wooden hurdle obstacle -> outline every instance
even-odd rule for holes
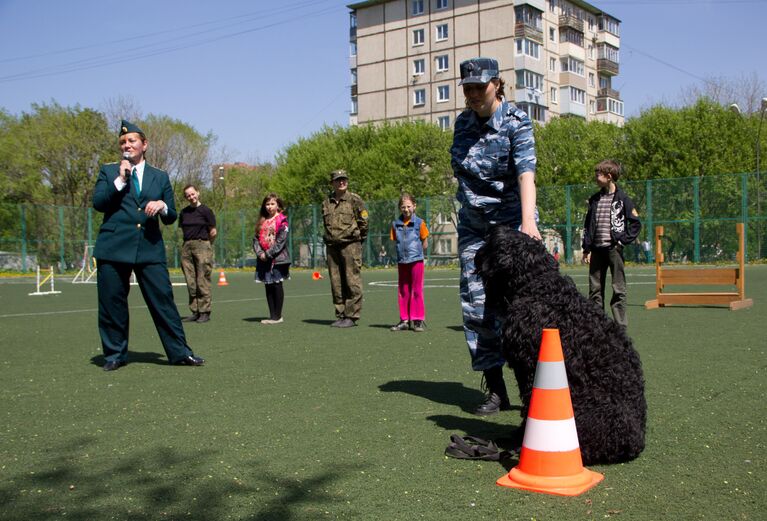
[[[744,261],[745,244],[744,239],[744,223],[737,223],[736,227],[739,239],[739,247],[737,255],[738,268],[669,268],[662,265],[664,258],[662,250],[663,226],[656,226],[655,234],[656,299],[645,301],[645,309],[654,309],[671,304],[710,305],[729,305],[730,310],[736,310],[751,307],[754,299],[745,298]],[[665,287],[674,285],[700,285],[711,286],[722,285],[733,286],[737,287],[737,292],[699,292],[677,293],[666,292]]]

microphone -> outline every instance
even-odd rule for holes
[[[123,152],[122,157],[123,160],[130,160],[131,156],[130,152],[126,151],[127,152]],[[126,169],[125,174],[126,179],[130,177],[131,175],[131,169]]]

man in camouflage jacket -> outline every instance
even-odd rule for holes
[[[361,278],[362,256],[362,244],[368,234],[368,214],[363,200],[357,195],[348,191],[348,174],[343,170],[337,170],[331,173],[331,181],[334,191],[323,203],[322,208],[327,261],[335,313],[337,320],[330,325],[334,327],[346,328],[355,326],[360,316],[362,305],[362,282]]]

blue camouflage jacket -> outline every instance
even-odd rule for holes
[[[487,122],[481,125],[474,110],[467,110],[460,114],[455,122],[453,142],[451,149],[451,162],[454,174],[458,181],[457,199],[463,207],[481,211],[492,221],[502,222],[517,221],[521,219],[521,206],[518,181],[519,173],[536,172],[536,155],[532,124],[527,114],[503,99],[500,105]]]

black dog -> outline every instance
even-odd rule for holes
[[[646,403],[644,395],[644,382],[640,359],[624,329],[578,291],[571,278],[559,274],[557,261],[548,253],[542,243],[508,226],[496,226],[488,235],[487,242],[477,253],[475,263],[486,289],[486,306],[494,312],[502,324],[501,333],[503,354],[516,375],[523,407],[522,416],[526,418],[530,402],[543,328],[558,328],[561,337],[566,369],[582,457],[585,464],[624,462],[636,458],[642,451],[645,443]]]

